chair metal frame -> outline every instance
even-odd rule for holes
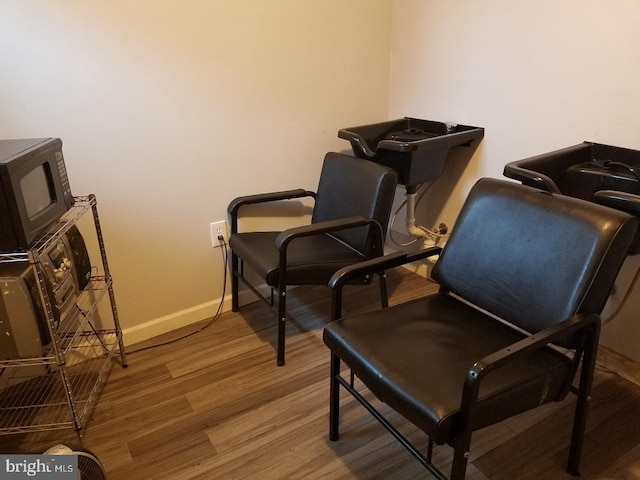
[[[570,388],[577,398],[567,469],[572,475],[579,475],[579,467],[595,364],[600,330],[600,316],[596,314],[577,314],[562,322],[537,333],[480,360],[470,368],[465,379],[463,395],[461,402],[462,422],[466,427],[455,441],[451,480],[464,480],[468,460],[475,413],[474,408],[482,380],[495,369],[530,353],[536,349],[546,348],[548,344],[580,331],[584,333],[583,350],[575,352],[574,366],[581,362],[582,368],[578,388]],[[331,352],[330,375],[330,388],[329,439],[336,442],[339,438],[340,387],[344,388],[410,452],[434,477],[443,480],[448,478],[431,462],[434,443],[429,437],[427,451],[424,455],[355,388],[353,374],[348,381],[341,375],[341,359]],[[332,291],[332,320],[340,319],[343,301],[343,288],[348,282],[361,275],[369,275],[434,256],[440,253],[441,247],[434,247],[412,254],[399,252],[370,260],[354,266],[343,268],[332,277],[330,284]]]
[[[366,226],[372,229],[374,241],[374,251],[382,254],[384,242],[384,232],[379,222],[374,219],[360,216],[346,218],[295,227],[281,232],[276,239],[276,247],[279,251],[279,274],[277,287],[270,287],[270,295],[268,299],[252,284],[247,280],[244,274],[244,262],[232,250],[231,261],[231,267],[232,311],[237,312],[239,308],[239,281],[246,286],[276,314],[278,323],[277,332],[277,366],[283,366],[285,362],[286,315],[287,285],[286,269],[287,263],[287,249],[293,240],[306,236],[328,233]],[[238,197],[231,202],[228,209],[232,234],[238,232],[238,222],[240,209],[247,205],[257,204],[308,197],[316,198],[316,192],[301,189]],[[381,303],[384,308],[388,305],[386,282],[384,272],[374,272],[379,276]],[[367,275],[362,283],[370,283],[372,277]],[[277,296],[277,302],[273,299]]]
[[[433,444],[447,444],[454,449],[450,478],[456,480],[465,479],[473,431],[534,407],[539,400],[525,395],[521,404],[499,415],[500,402],[516,400],[526,389],[497,398],[517,384],[520,370],[500,369],[520,362],[529,355],[542,359],[550,355],[560,361],[550,397],[545,392],[539,402],[560,401],[570,392],[577,396],[566,470],[573,475],[578,475],[601,326],[600,314],[621,265],[638,235],[638,220],[612,208],[609,213],[601,206],[568,197],[546,201],[551,194],[493,179],[486,179],[474,195],[474,203],[465,204],[461,213],[460,235],[450,240],[452,249],[433,247],[411,254],[397,252],[340,269],[328,282],[332,292],[331,323],[324,329],[323,339],[331,351],[329,402],[329,439],[335,441],[339,439],[340,387],[344,388],[377,420],[437,479],[448,478],[432,463]],[[500,288],[508,286],[508,277],[496,277],[498,291],[504,291],[508,314],[515,324],[499,317],[481,305],[503,305],[498,300],[485,295],[485,287],[475,284],[486,272],[488,263],[480,261],[470,284],[463,266],[468,258],[485,258],[493,237],[474,248],[473,237],[479,224],[486,225],[486,216],[501,211],[498,201],[503,193],[510,199],[516,188],[526,192],[513,207],[512,218],[520,218],[522,205],[531,205],[532,214],[549,215],[549,228],[555,227],[553,245],[571,246],[578,233],[561,228],[560,223],[572,219],[571,226],[584,225],[585,238],[580,251],[585,253],[583,269],[580,258],[568,258],[567,267],[575,272],[567,286],[575,296],[559,297],[558,310],[548,310],[550,317],[535,315],[531,334],[516,325],[529,320],[525,310],[520,320],[517,305],[537,295],[527,296],[527,280],[513,287],[515,297]],[[424,337],[412,336],[410,344],[416,349],[415,364],[407,351],[399,355],[384,350],[385,338],[393,329],[394,319],[406,312],[406,326],[418,326],[421,320],[420,298],[410,303],[405,311],[401,305],[388,308],[388,313],[378,312],[368,320],[368,313],[342,320],[343,287],[361,276],[391,269],[441,254],[448,259],[438,261],[434,278],[441,283],[439,292],[423,297],[436,315],[425,325]],[[429,339],[439,325],[451,326],[451,339],[461,338],[467,316],[471,325],[482,327],[477,332],[493,332],[482,325],[500,325],[500,331],[511,332],[494,348],[471,350],[484,352],[466,366],[467,358],[457,366],[450,385],[460,385],[441,397],[435,396],[433,406],[420,398],[429,399],[428,389],[432,384],[418,383],[412,388],[406,383],[412,378],[420,382],[424,358],[436,359],[448,337],[436,339],[432,357],[425,356],[415,341],[424,338],[426,353]],[[411,443],[355,386],[354,371],[374,395],[421,428],[429,438],[425,454]],[[540,364],[540,377],[531,376],[521,384],[533,388],[537,395],[548,388],[552,368],[558,368],[552,362]],[[451,305],[450,315],[459,315],[460,321],[450,323],[438,306]],[[546,240],[523,244],[524,251],[543,248]],[[352,371],[348,381],[341,373],[341,361]],[[495,235],[504,235],[510,224],[501,223]],[[477,306],[463,296],[465,292],[480,302]],[[390,349],[402,344],[402,337],[396,337]],[[480,388],[487,383],[487,394],[480,397]],[[507,275],[505,267],[496,269],[497,275]],[[514,255],[515,248],[498,255]],[[593,223],[585,221],[593,214]],[[513,372],[503,378],[504,371]]]

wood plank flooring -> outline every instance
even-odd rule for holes
[[[240,313],[225,313],[208,329],[173,344],[129,354],[129,369],[114,366],[90,420],[83,433],[83,445],[95,452],[104,464],[110,480],[189,479],[409,479],[432,477],[348,394],[342,395],[341,439],[335,443],[328,440],[328,351],[320,338],[329,313],[328,289],[321,287],[299,287],[290,293],[286,366],[275,366],[275,319],[267,307],[258,302],[243,307]],[[467,478],[475,480],[494,479],[570,479],[563,467],[567,453],[574,401],[571,397],[562,403],[548,405],[475,433]],[[598,369],[583,458],[582,479],[640,479],[640,387],[609,372]],[[79,443],[72,430],[0,437],[0,451],[7,453],[38,453],[57,443]],[[401,268],[389,274],[391,304],[435,290],[435,285]],[[377,284],[367,287],[350,287],[345,308],[353,313],[378,304]],[[427,445],[423,434],[381,405],[403,432],[420,446]],[[447,446],[436,447],[435,462],[448,473],[452,452]],[[165,341],[185,332],[174,332],[148,343]]]

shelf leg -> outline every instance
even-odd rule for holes
[[[118,340],[122,366],[125,368],[128,366],[126,357],[126,353],[123,340],[122,331],[120,325],[112,283],[107,260],[107,257],[97,210],[97,202],[94,195],[93,197],[92,206],[92,210],[97,237],[106,280],[108,285],[108,290],[116,334]]]

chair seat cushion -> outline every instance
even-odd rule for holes
[[[342,267],[356,263],[363,260],[363,256],[329,234],[323,233],[316,235],[297,238],[291,241],[287,249],[287,285],[297,285],[326,284],[331,276]],[[279,252],[275,245],[276,239],[280,232],[248,232],[232,234],[230,238],[230,246],[234,252],[239,257],[258,274],[265,278],[267,284],[271,286],[277,286],[279,275]]]
[[[323,337],[326,345],[346,363],[379,400],[386,403],[424,431],[438,444],[452,443],[466,375],[475,362],[487,355],[522,339],[525,335],[446,294],[437,294],[363,315],[336,321],[325,328]],[[477,414],[473,428],[480,428],[549,401],[560,400],[567,394],[566,378],[571,368],[570,358],[548,347],[528,357],[514,362],[492,372],[485,377],[481,386]]]

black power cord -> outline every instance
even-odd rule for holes
[[[221,243],[221,249],[223,264],[223,288],[221,298],[216,312],[212,318],[203,326],[195,330],[174,339],[140,348],[135,350],[125,352],[129,355],[167,345],[172,344],[201,332],[205,330],[215,323],[219,318],[222,312],[222,308],[224,303],[224,299],[226,294],[227,272],[228,252],[228,247],[222,235],[218,235],[218,239]]]

